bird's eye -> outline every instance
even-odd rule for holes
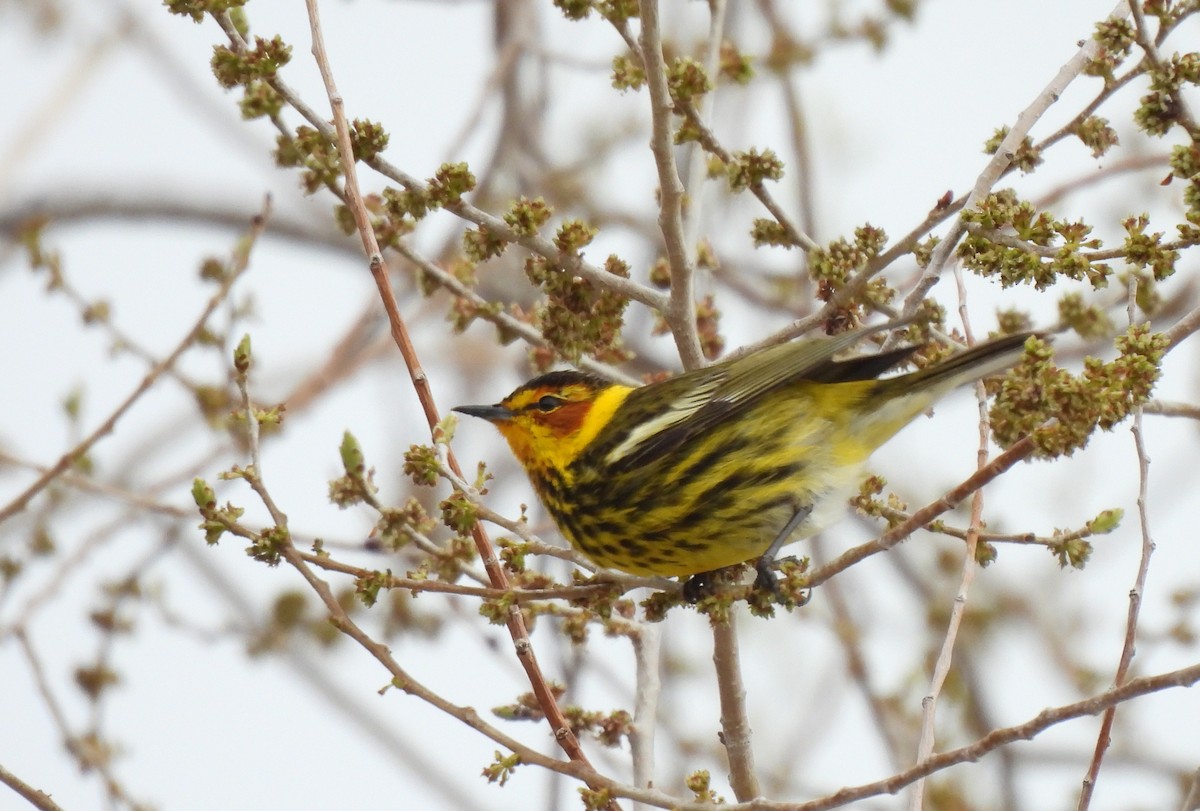
[[[551,395],[545,395],[535,402],[535,407],[541,411],[546,412],[554,411],[562,405],[564,401],[559,397]]]

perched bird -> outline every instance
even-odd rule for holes
[[[757,558],[758,586],[775,590],[772,560],[784,543],[814,534],[840,516],[870,454],[949,390],[1014,366],[1030,333],[1000,337],[921,370],[882,379],[878,376],[907,359],[918,345],[836,360],[866,335],[896,326],[890,324],[831,337],[788,342],[635,389],[576,371],[555,371],[528,381],[495,405],[460,406],[454,410],[492,422],[503,434],[552,518],[573,546],[600,565],[639,575],[692,576]]]

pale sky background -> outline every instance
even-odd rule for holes
[[[348,807],[509,809],[543,807],[546,774],[526,767],[502,790],[478,777],[497,746],[411,698],[375,694],[388,681],[380,666],[352,646],[250,660],[236,634],[210,641],[179,632],[150,608],[113,657],[124,679],[106,702],[106,731],[126,748],[113,767],[135,796],[164,809],[325,809]],[[72,196],[201,200],[250,215],[270,190],[278,212],[323,228],[329,198],[303,199],[294,173],[273,167],[269,125],[239,121],[235,95],[222,92],[207,69],[212,46],[224,38],[214,23],[193,24],[148,1],[63,2],[64,27],[38,36],[22,10],[0,3],[0,208]],[[918,25],[893,27],[894,42],[882,57],[861,44],[830,49],[800,80],[817,161],[818,242],[869,221],[896,237],[913,226],[947,189],[964,193],[987,161],[981,142],[1030,103],[1114,3],[933,0],[920,6]],[[428,177],[444,159],[483,161],[491,140],[475,136],[454,156],[443,151],[473,112],[481,79],[492,67],[490,2],[326,2],[321,7],[330,58],[350,115],[380,120],[392,135],[387,157],[414,175]],[[1124,425],[1067,461],[1026,464],[988,490],[988,521],[995,530],[1074,528],[1107,507],[1126,509],[1121,530],[1097,541],[1094,559],[1084,572],[1061,572],[1043,549],[1002,548],[1000,563],[978,575],[1045,591],[1045,611],[1067,623],[1088,620],[1078,639],[1104,689],[1117,662],[1139,550],[1133,441]],[[0,448],[47,465],[75,441],[61,417],[61,400],[76,386],[85,390],[82,428],[89,432],[139,383],[146,365],[130,356],[110,361],[107,342],[29,271],[23,254],[5,245],[0,257]],[[428,436],[398,356],[392,352],[289,424],[289,439],[269,447],[263,469],[297,529],[334,540],[360,539],[371,526],[366,511],[339,511],[326,500],[327,480],[339,474],[336,448],[347,427],[360,439],[388,494],[403,488],[396,454]],[[882,757],[853,736],[868,721],[857,694],[830,685],[841,670],[831,638],[807,625],[802,612],[770,623],[748,621],[743,654],[758,751],[804,746],[773,721],[782,713],[826,731],[822,751],[802,753],[812,795],[891,774]],[[222,229],[111,222],[53,228],[46,240],[63,254],[67,276],[86,294],[111,299],[120,326],[160,355],[174,345],[209,295],[195,274],[202,257],[227,254],[236,236]],[[324,358],[374,293],[365,265],[356,255],[267,239],[259,245],[241,292],[255,295],[255,389],[265,402],[280,398]],[[1155,673],[1196,662],[1197,649],[1154,640],[1176,618],[1169,594],[1200,576],[1195,548],[1196,430],[1192,423],[1147,418],[1145,431],[1152,467],[1151,524],[1157,545],[1141,627],[1152,641],[1138,648],[1137,674]],[[475,605],[423,596],[416,609],[463,617],[436,640],[401,636],[393,650],[415,676],[483,712],[527,689],[505,632],[475,616]],[[145,579],[189,625],[219,633],[249,616],[218,584],[263,608],[283,589],[302,587],[294,570],[255,565],[233,538],[210,550],[195,529]],[[84,618],[100,601],[96,585],[153,553],[166,525],[141,518],[108,545],[40,612],[32,638],[75,726],[83,726],[88,706],[70,684],[73,667],[92,658],[99,637]],[[65,754],[14,639],[0,637],[0,764],[72,809],[99,808],[102,792]],[[974,465],[975,402],[960,393],[877,455],[874,466],[917,507],[969,474]],[[1168,759],[1180,768],[1200,767],[1200,696],[1193,690],[1152,696],[1118,714],[1118,745]],[[94,453],[101,467],[165,447],[163,463],[194,457],[209,438],[179,425],[187,393],[168,382],[133,409]],[[998,724],[1016,723],[1080,696],[1043,663],[1023,659],[1019,639],[983,663],[1008,703],[992,708]],[[602,103],[614,121],[646,114],[643,94],[614,95],[602,69],[590,78],[596,95],[553,96],[549,145],[564,157],[587,154],[581,126]],[[856,597],[879,621],[864,644],[877,674],[923,618],[887,588],[894,574],[877,559]],[[284,76],[313,106],[328,109],[311,57],[303,2],[250,4],[254,33],[279,34],[296,48]],[[1054,753],[1090,746],[1099,722],[1089,718],[1039,737],[1048,765],[1044,783],[1030,787],[1030,810],[1071,807],[1086,763],[1055,770]],[[1175,807],[1179,788],[1164,776],[1115,764],[1104,770],[1093,810]],[[719,131],[733,146],[769,145],[783,133],[780,106],[728,95],[716,102]],[[547,2],[536,4],[551,44],[586,64],[605,65],[624,46],[602,23],[569,24]],[[515,345],[484,356],[469,394],[433,376],[439,407],[503,395],[527,373]],[[602,659],[609,678],[586,684],[578,700],[598,708],[627,706],[633,668],[627,645],[598,639],[584,655]],[[666,685],[661,711],[677,726],[717,730],[716,706],[710,682],[701,676]],[[625,182],[604,187],[611,200],[652,206],[655,176],[640,137],[620,154]],[[427,367],[455,349],[437,309],[411,297],[401,303]],[[703,668],[712,652],[704,618],[676,610],[665,625],[672,654]],[[486,424],[463,424],[455,444],[467,470],[481,457],[499,469],[509,458]],[[98,502],[84,514],[67,514],[53,528],[64,549],[74,549],[123,509]],[[1052,173],[1011,180],[1029,198],[1099,164],[1074,144]],[[1196,402],[1198,389],[1194,350],[1170,355],[1160,397]],[[1123,196],[1104,206],[1068,197],[1057,210],[1087,212],[1106,236],[1140,203]],[[731,348],[759,339],[784,322],[732,309],[725,327]],[[295,675],[329,683],[381,731],[373,739]],[[1098,85],[1083,78],[1035,129],[1035,137],[1056,129]],[[996,286],[974,279],[969,287],[977,334],[993,327]],[[666,2],[665,30],[700,30],[703,3]],[[0,606],[0,629],[7,628],[43,581],[32,576]],[[561,671],[571,656],[547,632],[534,637],[549,674]],[[532,496],[521,478],[496,487],[496,505],[511,514]],[[0,554],[25,542],[32,527],[25,515],[0,526]],[[825,535],[826,549],[842,550],[868,536],[854,520]],[[1052,321],[1051,303],[1016,290],[1002,299]],[[193,352],[180,367],[197,378],[218,374],[218,359]],[[28,485],[30,475],[0,469],[0,504]],[[127,14],[144,44],[104,45]],[[526,724],[511,732],[549,752],[547,728]],[[418,248],[433,249],[451,224],[446,219],[417,234]],[[719,248],[745,245],[745,228],[711,235]],[[1147,147],[1125,118],[1113,124],[1132,142],[1122,157]],[[1152,190],[1164,168],[1119,183]],[[620,234],[603,236],[591,257],[622,248]],[[191,509],[187,483],[161,499]],[[763,261],[787,269],[795,256],[771,250]],[[27,807],[0,786],[0,809]],[[586,744],[600,764],[626,757]],[[853,807],[897,808],[902,800],[887,797]],[[936,294],[953,308],[953,285],[943,282]],[[1138,93],[1128,93],[1108,114],[1128,109]],[[673,359],[668,339],[658,339],[663,363]],[[814,2],[804,13],[821,19],[827,4]],[[238,460],[213,460],[206,478]],[[962,766],[952,774],[965,781],[981,770]],[[676,763],[662,761],[663,779],[674,780]],[[795,195],[781,183],[780,199],[791,208]]]

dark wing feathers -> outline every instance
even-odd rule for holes
[[[643,466],[658,458],[668,455],[690,438],[703,432],[732,412],[732,404],[723,400],[710,400],[690,415],[654,433],[636,444],[618,459],[611,463],[618,469],[627,470]]]
[[[641,466],[672,452],[690,438],[705,433],[715,425],[738,414],[774,388],[799,380],[832,383],[873,379],[909,356],[917,347],[908,347],[836,362],[833,358],[870,333],[880,331],[877,327],[827,338],[785,343],[735,359],[688,372],[656,385],[634,390],[614,418],[594,442],[592,449],[603,456],[603,463],[623,468]]]
[[[833,383],[873,380],[906,360],[921,347],[914,345],[870,355],[859,356],[842,361],[830,361],[819,368],[814,368],[811,373],[804,375],[804,379],[816,382]]]

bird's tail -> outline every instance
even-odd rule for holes
[[[945,360],[922,370],[880,381],[881,393],[906,394],[927,391],[935,398],[946,392],[1005,370],[1015,365],[1021,359],[1027,339],[1042,334],[1034,332],[1023,332],[994,339],[956,354]]]
[[[946,360],[921,370],[876,381],[861,406],[854,428],[865,448],[876,448],[913,419],[930,408],[939,398],[953,389],[1002,371],[1016,364],[1021,358],[1026,340],[1040,333],[1026,332],[994,339],[952,356]]]

